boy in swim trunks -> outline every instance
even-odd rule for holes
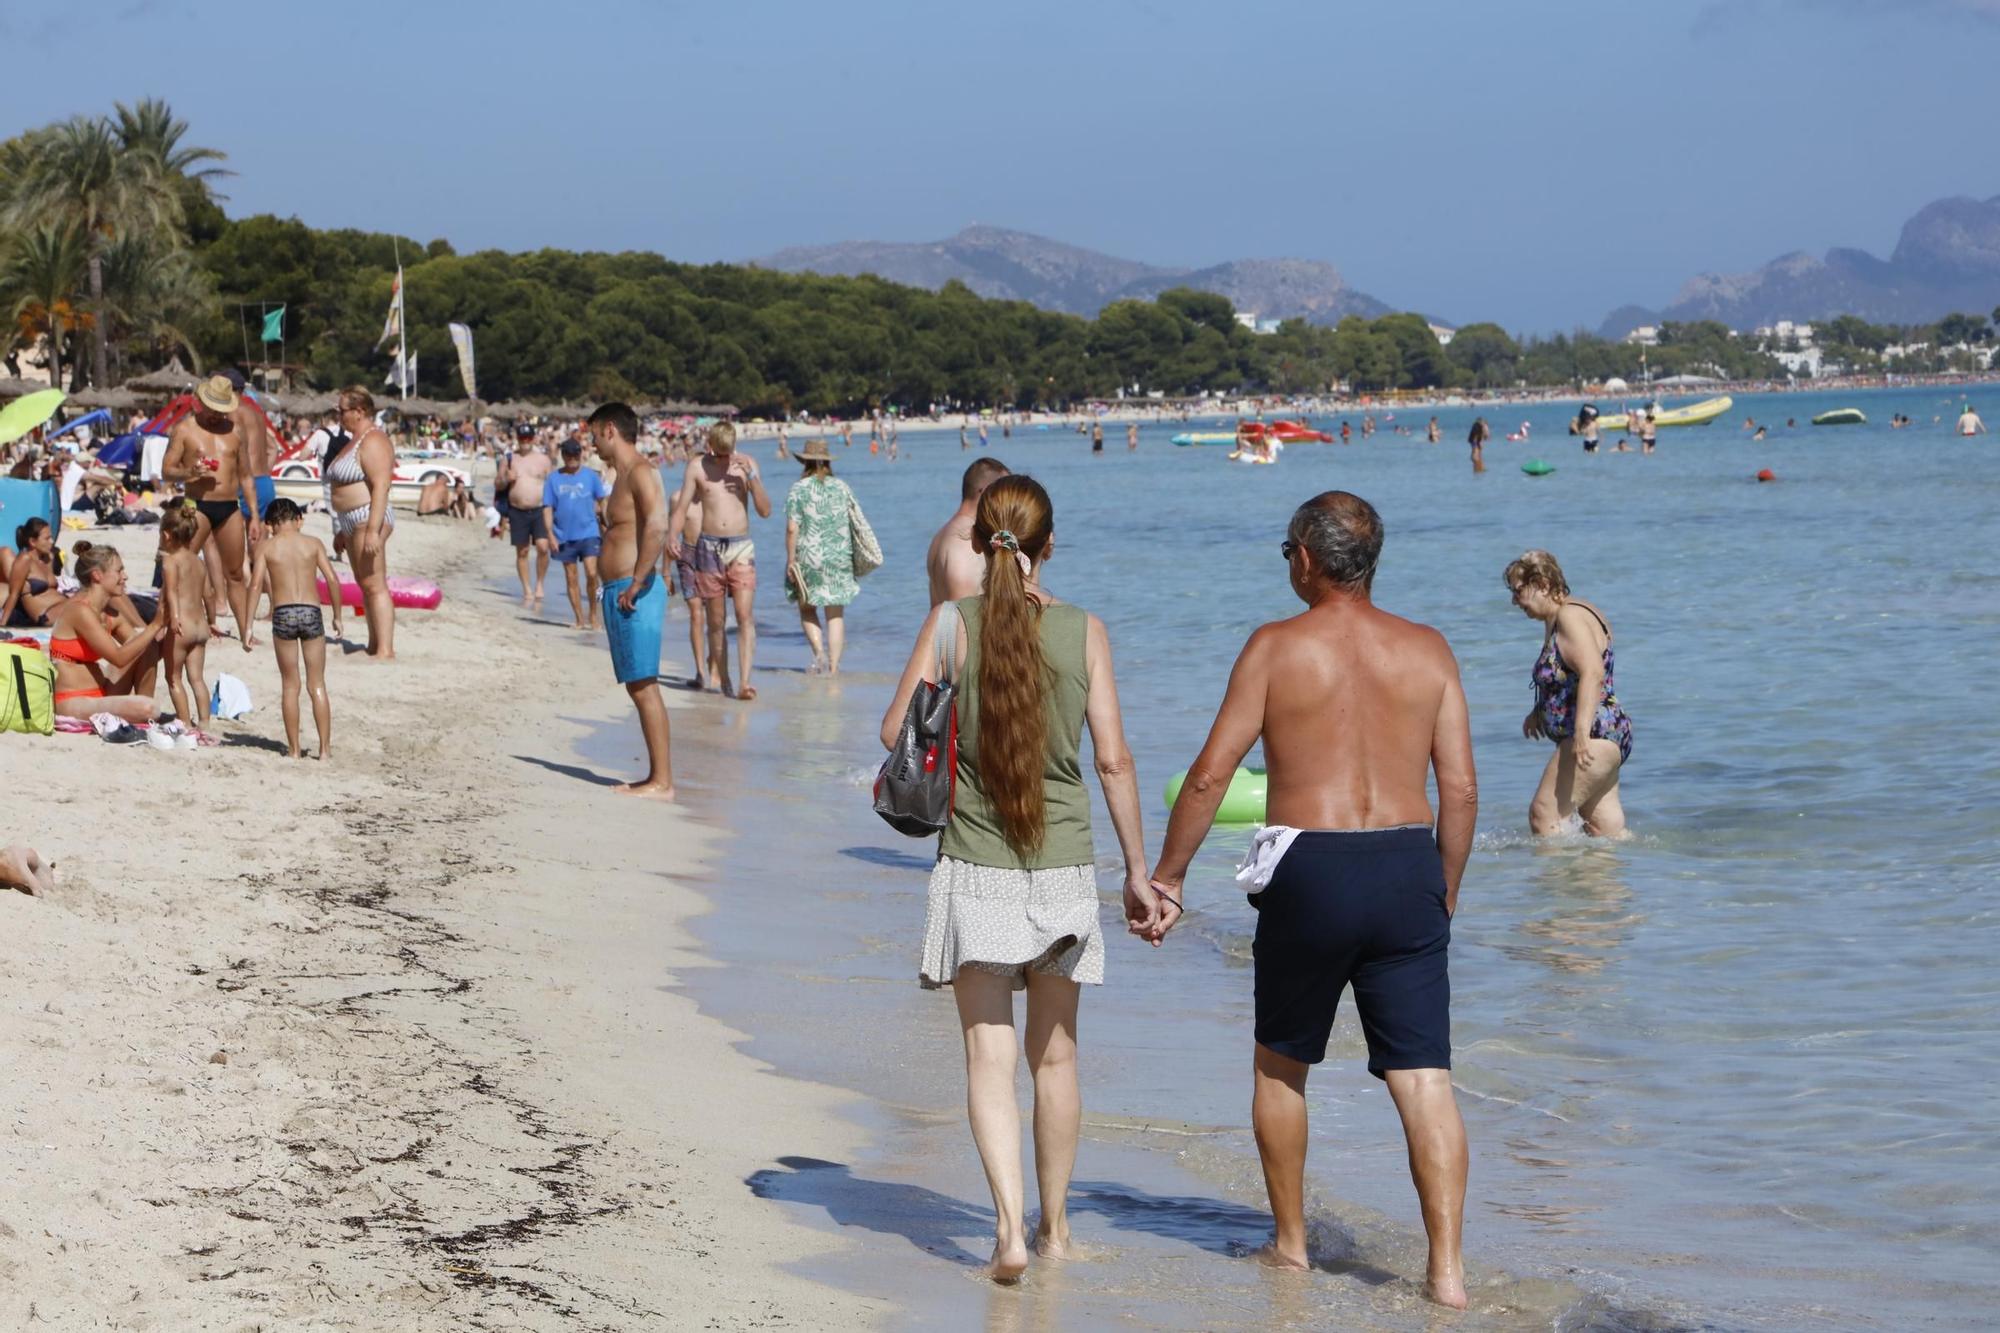
[[[193,506],[183,503],[168,506],[160,521],[162,597],[172,635],[166,640],[167,682],[176,717],[199,732],[209,724],[209,698],[204,679],[205,646],[211,637],[206,598],[208,583],[205,565],[197,547],[202,522]]]
[[[251,583],[251,607],[253,615],[267,585],[271,596],[273,649],[281,673],[281,705],[290,758],[301,758],[299,690],[302,663],[319,742],[318,757],[323,761],[330,757],[331,707],[325,684],[326,645],[317,582],[323,581],[330,593],[332,628],[336,639],[342,635],[341,583],[321,542],[302,533],[303,511],[291,499],[278,498],[265,510],[264,521],[270,531],[257,552]]]
[[[754,460],[737,452],[735,427],[722,421],[710,427],[706,439],[707,453],[689,462],[669,522],[670,551],[678,561],[686,547],[681,536],[691,506],[701,505],[701,532],[693,551],[694,576],[704,607],[709,639],[709,679],[727,693],[729,686],[726,616],[730,600],[735,604],[741,673],[734,695],[741,700],[754,700],[757,693],[751,682],[756,636],[753,610],[756,579],[753,544],[748,532],[749,504],[754,504],[760,518],[769,518],[773,508]]]

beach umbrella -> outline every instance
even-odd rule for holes
[[[10,443],[49,421],[67,397],[62,389],[48,388],[18,398],[0,410],[0,444]]]
[[[0,377],[0,400],[13,399],[44,391],[52,386],[45,383],[10,377]]]

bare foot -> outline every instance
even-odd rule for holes
[[[1462,1271],[1455,1266],[1444,1273],[1433,1273],[1428,1276],[1425,1285],[1425,1294],[1428,1299],[1443,1306],[1459,1310],[1466,1310],[1468,1302],[1464,1287]]]
[[[618,784],[611,789],[618,794],[671,802],[676,799],[675,787],[670,783],[662,783],[655,781]]]
[[[1069,1234],[1067,1226],[1063,1224],[1052,1230],[1038,1226],[1033,1248],[1036,1255],[1046,1260],[1061,1261],[1069,1258]]]
[[[42,896],[54,890],[54,864],[44,862],[34,850],[21,844],[0,849],[0,886],[11,887],[31,896]]]
[[[755,687],[746,683],[739,686],[735,693],[735,697],[740,701],[748,702],[757,699],[757,691]]]
[[[1303,1271],[1310,1269],[1306,1256],[1302,1253],[1296,1256],[1281,1252],[1275,1241],[1261,1247],[1253,1253],[1252,1258],[1262,1265],[1278,1269]]]
[[[995,1283],[1012,1283],[1019,1280],[1026,1269],[1028,1261],[1028,1252],[1026,1247],[1019,1239],[1012,1242],[997,1241],[993,1256],[984,1271]]]

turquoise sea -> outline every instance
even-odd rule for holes
[[[995,432],[991,452],[1043,481],[1056,500],[1058,549],[1046,582],[1107,622],[1154,849],[1165,824],[1160,789],[1198,750],[1236,650],[1257,623],[1295,611],[1277,546],[1296,503],[1335,486],[1371,499],[1387,524],[1377,602],[1443,630],[1459,656],[1472,709],[1483,805],[1452,947],[1455,1076],[1473,1145],[1466,1234],[1475,1308],[1465,1327],[1639,1328],[1971,1327],[2000,1307],[2000,1124],[1988,1102],[2000,1079],[1999,724],[1985,677],[2000,636],[2000,438],[1952,435],[1958,392],[1921,390],[1746,397],[1711,427],[1661,431],[1659,453],[1587,456],[1563,432],[1573,404],[1482,409],[1495,428],[1486,475],[1471,475],[1464,440],[1473,411],[1439,410],[1445,444],[1422,443],[1426,409],[1401,413],[1365,444],[1292,447],[1275,468],[1232,466],[1219,448],[1173,448],[1159,425],[1128,455],[1118,428],[1099,458],[1071,431]],[[874,1147],[857,1162],[776,1161],[745,1186],[859,1246],[821,1275],[896,1300],[914,1327],[1430,1328],[1436,1315],[1417,1298],[1423,1242],[1392,1107],[1366,1069],[1351,1009],[1311,1087],[1316,1274],[1272,1276],[1239,1257],[1267,1231],[1248,1121],[1251,912],[1230,881],[1244,834],[1218,830],[1188,886],[1190,918],[1159,952],[1112,933],[1109,983],[1083,1000],[1085,1135],[1072,1210],[1088,1262],[1037,1268],[1019,1291],[997,1291],[966,1276],[991,1243],[987,1197],[963,1119],[961,1058],[951,1001],[913,982],[930,845],[894,834],[867,809],[880,711],[925,610],[922,550],[956,502],[962,455],[954,433],[904,434],[900,463],[835,450],[890,556],[852,609],[849,673],[837,682],[806,677],[804,640],[776,585],[782,528],[766,524],[759,703],[708,702],[675,714],[676,765],[692,804],[736,835],[703,886],[716,908],[699,926],[720,966],[691,987],[781,1071],[864,1091]],[[1548,750],[1519,736],[1540,629],[1511,608],[1500,571],[1531,545],[1555,551],[1575,588],[1609,615],[1636,746],[1621,785],[1635,838],[1616,846],[1529,838],[1524,811]],[[1099,811],[1106,927],[1117,932],[1115,845]],[[1869,426],[1811,429],[1811,414],[1851,402]],[[606,762],[630,763],[637,733],[598,738]],[[792,475],[756,444],[778,500]],[[1982,387],[1972,401],[2000,422],[2000,390]],[[685,623],[669,623],[669,659],[685,656]],[[1539,480],[1518,470],[1532,456],[1558,465]],[[1753,444],[1744,416],[1774,427]]]

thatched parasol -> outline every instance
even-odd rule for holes
[[[135,409],[142,401],[142,395],[123,386],[109,389],[89,388],[72,395],[67,400],[68,404],[88,408],[102,408],[121,411]]]
[[[51,385],[12,377],[0,377],[0,400],[14,399],[45,390]]]
[[[122,387],[132,390],[150,399],[173,395],[192,389],[198,377],[183,367],[176,356],[167,366],[148,374],[127,380]]]

